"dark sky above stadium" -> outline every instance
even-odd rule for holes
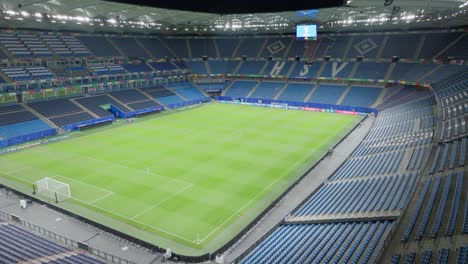
[[[295,11],[339,6],[343,5],[344,0],[309,0],[307,1],[295,0],[227,0],[106,0],[106,1],[132,4],[155,7],[162,8],[181,10],[199,12],[204,12],[222,14],[262,13],[269,12]]]

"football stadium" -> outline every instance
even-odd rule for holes
[[[180,263],[393,263],[468,263],[468,170],[465,166],[468,143],[468,2],[464,0],[335,0],[267,2],[259,1],[99,0],[0,0],[0,263],[105,263],[128,264]]]

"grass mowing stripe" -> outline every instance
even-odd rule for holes
[[[33,182],[49,175],[64,175],[72,188],[72,195],[81,202],[67,201],[58,205],[106,225],[122,230],[162,247],[169,247],[180,252],[189,252],[190,247],[197,249],[219,246],[219,239],[227,240],[279,195],[319,158],[344,134],[359,121],[360,117],[345,115],[222,104],[208,104],[191,110],[174,112],[140,120],[127,124],[120,121],[110,127],[78,133],[66,140],[0,156],[0,166],[6,172],[26,167],[14,173],[14,177],[20,177],[16,181],[28,185],[24,180]],[[121,227],[120,222],[128,224],[129,228]],[[84,183],[80,185],[72,180]]]

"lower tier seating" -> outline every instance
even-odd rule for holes
[[[309,224],[301,224],[281,225],[255,248],[242,259],[238,262],[242,264],[253,263],[369,263],[373,257],[376,258],[377,249],[381,247],[383,242],[383,235],[391,229],[394,223],[386,221],[378,221],[376,222],[359,222],[337,223]]]

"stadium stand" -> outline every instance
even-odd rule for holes
[[[270,99],[274,99],[277,93],[284,87],[285,83],[283,82],[262,82],[257,86],[255,90],[250,96],[252,98]]]
[[[238,61],[224,61],[214,60],[208,62],[211,70],[212,75],[213,74],[227,74],[234,73],[239,63]]]
[[[236,54],[232,55],[235,57],[240,57],[245,56],[248,58],[257,58],[258,55],[262,46],[266,40],[265,38],[244,38],[240,40],[240,42],[239,47]]]
[[[351,86],[348,92],[341,103],[342,105],[357,106],[362,106],[369,107],[373,105],[383,90],[380,88],[375,87],[359,86]]]
[[[215,41],[219,50],[221,59],[222,58],[231,58],[235,57],[234,52],[239,43],[239,39],[223,38],[216,38]]]
[[[296,263],[305,263],[338,262],[367,263],[369,259],[374,253],[379,244],[383,243],[382,235],[392,227],[393,223],[388,221],[382,222],[379,221],[374,223],[370,222],[359,222],[343,223],[309,224],[280,225],[274,232],[243,259],[239,263],[245,264],[250,263],[262,263],[266,261],[271,262],[280,263],[287,260]]]
[[[168,87],[186,99],[189,100],[201,99],[206,97],[199,89],[194,86],[189,82],[182,82],[178,83],[169,83]]]
[[[341,85],[321,84],[316,87],[316,88],[312,93],[311,97],[309,98],[308,102],[315,103],[332,104],[336,104],[338,100],[346,89],[346,86]]]
[[[295,67],[290,75],[291,78],[313,78],[317,76],[323,64],[318,62],[310,64],[307,64],[303,62],[297,62],[295,66]]]
[[[262,74],[261,70],[262,70],[265,65],[266,62],[264,61],[243,61],[245,62],[241,62],[241,65],[239,69],[236,73],[239,74]]]
[[[384,48],[380,57],[383,58],[392,58],[396,56],[400,58],[415,58],[417,54],[416,53],[417,46],[421,41],[423,35],[419,34],[395,34],[388,38]],[[401,45],[401,43],[407,43],[407,45]]]
[[[349,58],[353,58],[358,56],[362,56],[366,58],[376,58],[378,54],[379,49],[383,42],[384,36],[379,34],[380,35],[371,35],[355,36],[352,38],[352,42],[351,47],[348,53],[344,55]]]
[[[168,105],[178,103],[184,102],[184,99],[182,98],[171,90],[165,87],[161,86],[157,87],[153,87],[143,88],[141,90],[158,101],[159,102],[164,105]]]
[[[36,67],[13,67],[1,68],[1,71],[8,77],[12,80],[14,81],[37,80],[43,80],[50,79],[54,78],[54,77],[53,73],[48,70],[47,68],[40,66]]]
[[[200,39],[188,39],[189,43],[189,45],[191,48],[192,54],[191,58],[201,58],[205,56],[212,58],[217,58],[218,56],[216,53],[215,43],[213,39],[207,39],[204,38]]]
[[[176,70],[176,68],[172,63],[164,61],[165,62],[150,62],[149,64],[151,67],[157,71],[171,71]]]
[[[41,259],[50,263],[89,263],[104,264],[104,262],[79,252],[74,252],[67,248],[42,238],[15,225],[4,223],[0,223],[0,232],[2,239],[0,242],[0,262],[7,263],[13,263],[33,261]]]
[[[121,65],[113,64],[100,64],[96,65],[90,65],[89,68],[92,72],[94,74],[99,76],[100,75],[118,74],[125,73],[126,71]]]
[[[369,78],[369,76],[372,76],[372,78],[377,79],[384,79],[385,76],[387,72],[389,65],[388,63],[368,62],[364,63],[360,63],[356,72],[353,76],[353,78]]]
[[[112,116],[112,113],[108,111],[104,110],[103,106],[107,106],[111,105],[124,112],[127,112],[131,110],[127,108],[127,107],[118,102],[107,95],[105,94],[101,94],[103,95],[97,95],[89,97],[77,98],[76,101],[77,102],[88,109],[95,114],[100,117],[105,117]]]
[[[226,96],[231,96],[229,97],[236,98],[247,97],[253,88],[257,86],[260,82],[252,81],[244,81],[238,80],[240,81],[235,81],[228,89],[225,93]]]
[[[121,55],[118,51],[109,41],[106,37],[100,36],[85,36],[81,35],[75,37],[84,44],[95,56],[100,57],[117,56],[121,56]]]
[[[141,47],[135,38],[127,37],[112,37],[108,39],[115,45],[128,57],[132,57],[147,58],[151,57],[151,55],[147,53],[145,49]]]
[[[161,42],[158,38],[138,38],[138,42],[141,43],[145,50],[149,52],[152,57],[157,59],[170,58],[174,57],[173,53],[169,49],[166,45]]]
[[[310,92],[313,86],[313,85],[309,84],[295,83],[288,83],[285,89],[281,94],[278,99],[281,100],[294,101],[299,102],[303,102],[308,93]]]
[[[198,74],[208,74],[208,71],[205,65],[205,62],[203,61],[190,61],[186,63],[188,64],[187,65],[193,73]]]
[[[126,71],[131,72],[151,72],[152,70],[147,64],[143,63],[125,63],[121,65]]]

